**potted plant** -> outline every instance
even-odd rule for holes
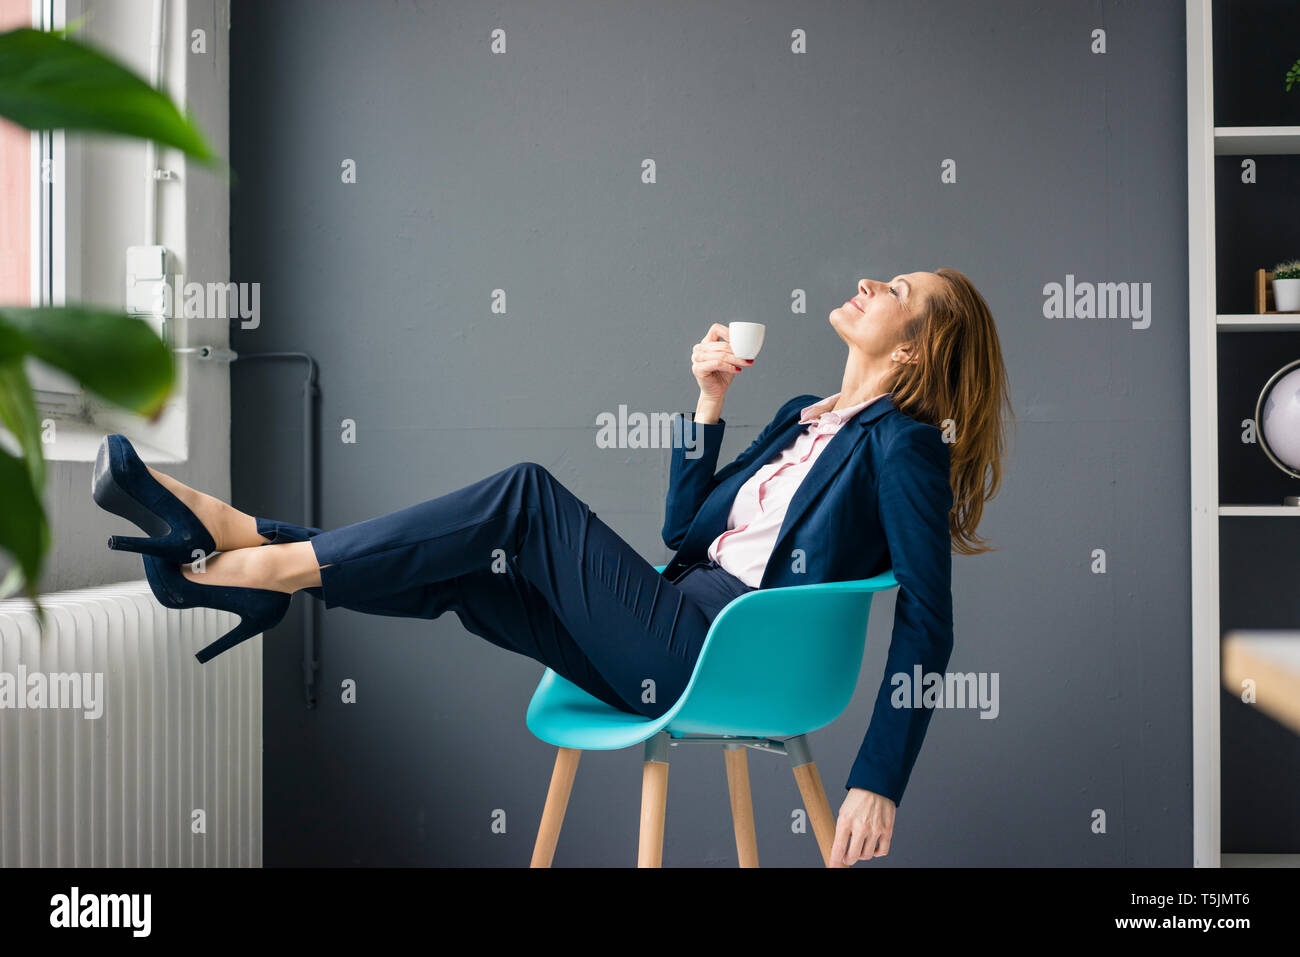
[[[1281,263],[1274,267],[1272,280],[1275,308],[1278,312],[1300,311],[1300,259]]]

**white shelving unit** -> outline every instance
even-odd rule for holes
[[[1216,317],[1216,325],[1219,332],[1245,331],[1293,331],[1300,330],[1300,313],[1289,313],[1280,315],[1236,314],[1221,314]]]
[[[1217,334],[1300,330],[1300,315],[1216,314],[1215,157],[1222,155],[1300,155],[1300,127],[1215,127],[1214,114],[1212,0],[1186,0],[1188,109],[1189,318],[1190,405],[1192,701],[1194,866],[1221,867],[1220,735],[1221,627],[1219,601],[1220,575],[1219,521],[1221,517],[1300,518],[1300,506],[1220,504],[1218,480],[1218,433]]]
[[[1300,506],[1268,505],[1220,505],[1218,510],[1219,516],[1256,517],[1300,517]]]
[[[1216,155],[1292,155],[1300,152],[1300,126],[1282,127],[1214,127],[1214,149]],[[1207,10],[1211,4],[1206,3]]]

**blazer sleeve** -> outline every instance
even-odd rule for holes
[[[927,730],[934,708],[914,705],[914,682],[917,666],[922,676],[945,673],[953,645],[949,514],[953,504],[949,450],[936,427],[920,424],[895,436],[882,459],[878,481],[878,507],[894,574],[899,583],[892,634],[884,674],[867,732],[848,778],[846,788],[862,788],[882,795],[899,804]],[[907,679],[898,687],[895,676]]]
[[[695,423],[691,412],[676,413],[673,417],[672,442],[669,481],[664,522],[661,533],[665,546],[675,550],[679,548],[692,521],[709,493],[720,483],[747,466],[751,458],[766,441],[773,430],[783,427],[786,417],[796,406],[801,408],[816,396],[801,395],[788,400],[742,454],[715,474],[716,466],[726,423],[721,417],[717,423]],[[690,451],[695,457],[688,455],[687,444],[693,445]]]

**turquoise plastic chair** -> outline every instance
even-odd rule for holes
[[[532,859],[532,867],[550,867],[582,750],[616,750],[645,742],[639,842],[638,867],[661,867],[669,748],[685,741],[723,742],[740,867],[758,866],[745,747],[788,755],[825,864],[828,865],[836,825],[805,736],[833,722],[850,703],[861,667],[872,595],[898,585],[891,570],[870,579],[759,589],[744,594],[731,601],[713,620],[685,691],[663,716],[653,719],[615,709],[547,668],[526,711],[526,726],[538,738],[559,748]]]

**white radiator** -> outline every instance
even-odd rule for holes
[[[147,866],[262,866],[262,636],[250,639],[202,665],[193,654],[237,623],[238,616],[209,609],[168,610],[156,602],[145,580],[43,595],[48,624],[42,637],[27,599],[0,600],[0,866],[120,867]]]

